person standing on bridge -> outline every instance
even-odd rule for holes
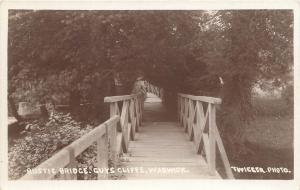
[[[147,93],[147,92],[143,76],[139,76],[139,78],[138,76],[134,84],[132,92],[134,94],[138,94],[142,93],[144,96],[145,98]]]

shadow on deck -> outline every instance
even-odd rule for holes
[[[147,93],[147,97],[144,104],[144,111],[143,122],[158,122],[171,121],[176,122],[176,115],[167,110],[162,103],[161,99],[159,98],[155,95],[151,93]]]

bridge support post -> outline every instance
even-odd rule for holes
[[[103,168],[108,168],[108,161],[109,157],[108,152],[108,127],[106,124],[105,129],[106,131],[103,136],[98,139],[97,142],[97,167],[102,169]],[[108,174],[104,171],[103,173],[99,172],[98,175],[98,179],[106,179],[108,178]]]
[[[109,161],[108,163],[109,167],[112,167],[116,169],[118,160],[117,159],[117,129],[117,125],[115,124],[108,129],[108,155]]]

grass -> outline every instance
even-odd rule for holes
[[[270,117],[278,117],[278,118],[287,116],[292,117],[293,117],[293,105],[289,105],[285,100],[281,98],[271,97],[254,97],[252,100],[253,105],[255,112],[257,116],[262,116],[267,118]]]
[[[262,116],[255,119],[251,124],[251,125],[246,128],[247,140],[251,143],[263,145],[273,149],[292,149],[293,147],[293,118],[287,117],[280,117],[282,118],[274,117],[266,117]]]
[[[293,117],[293,107],[286,104],[284,100],[277,98],[255,98],[253,103],[256,110],[256,118],[245,128],[246,138],[245,148],[249,149],[249,153],[237,159],[231,161],[231,165],[240,167],[255,166],[264,168],[271,167],[284,167],[289,169],[292,173],[235,173],[236,178],[243,179],[293,179],[293,151],[294,134]]]

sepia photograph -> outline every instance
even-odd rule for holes
[[[7,177],[9,181],[22,180],[177,180],[185,179],[234,180],[294,180],[294,9],[265,9],[256,9],[124,10],[82,10],[8,9],[7,22],[7,87],[7,113],[7,139],[0,139],[7,142]]]

